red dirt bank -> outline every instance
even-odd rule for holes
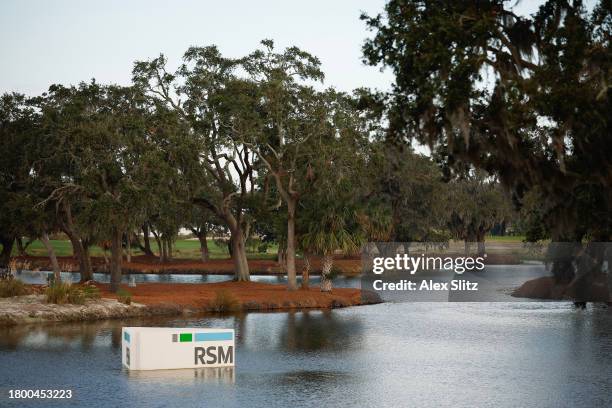
[[[180,309],[188,309],[196,311],[205,311],[214,310],[217,297],[221,294],[235,300],[237,309],[244,310],[265,310],[299,308],[323,308],[342,307],[375,302],[376,299],[363,301],[361,290],[352,288],[335,288],[332,293],[323,293],[317,286],[307,290],[288,291],[285,285],[281,285],[253,282],[221,282],[217,283],[188,284],[166,283],[143,283],[131,288],[123,287],[131,293],[134,302],[154,307],[176,307]],[[96,284],[100,289],[103,297],[116,298],[109,290],[109,284]]]

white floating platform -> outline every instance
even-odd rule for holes
[[[171,328],[137,327],[123,327],[122,332],[122,365],[131,370],[151,370],[214,367],[233,367],[235,363],[234,329]]]

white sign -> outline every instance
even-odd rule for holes
[[[122,332],[122,362],[125,367],[131,370],[146,370],[169,369],[215,367],[234,367],[235,360],[234,330],[230,329],[173,328],[133,327],[123,327]]]

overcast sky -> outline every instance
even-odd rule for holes
[[[359,16],[362,11],[372,15],[382,11],[385,0],[250,0],[198,0],[107,0],[101,1],[69,0],[0,0],[0,92],[15,91],[33,95],[45,91],[51,83],[73,84],[93,78],[106,83],[129,84],[134,60],[153,58],[163,51],[172,65],[178,65],[185,50],[192,45],[217,45],[223,54],[234,57],[242,56],[254,50],[261,39],[270,38],[280,47],[296,45],[320,58],[326,75],[325,84],[347,91],[362,86],[387,89],[392,79],[390,73],[382,73],[375,67],[364,66],[361,62],[361,48],[363,41],[369,34]],[[532,13],[540,1],[523,1],[519,6],[521,13]]]
[[[296,45],[321,58],[326,76],[325,84],[347,91],[359,86],[388,87],[391,77],[361,63],[361,46],[367,34],[364,23],[359,20],[360,11],[376,13],[382,10],[385,0],[269,1],[194,1],[188,0],[170,1],[148,0],[125,1],[27,0],[3,0],[0,4],[0,92],[17,91],[32,94],[43,92],[52,83],[72,84],[95,77],[99,82],[129,84],[133,62],[138,59],[152,58],[162,52],[168,56],[169,63],[178,64],[183,53],[191,45],[217,45],[224,54],[234,57],[242,56],[254,50],[261,39],[270,38],[280,47]]]

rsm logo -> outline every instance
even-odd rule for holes
[[[234,329],[182,328],[136,327],[124,327],[122,338],[122,362],[124,367],[130,370],[151,370],[164,369],[233,367],[236,363],[236,350]]]
[[[233,346],[222,346],[218,346],[200,347],[194,347],[195,355],[194,364],[197,365],[224,364],[233,364]]]

